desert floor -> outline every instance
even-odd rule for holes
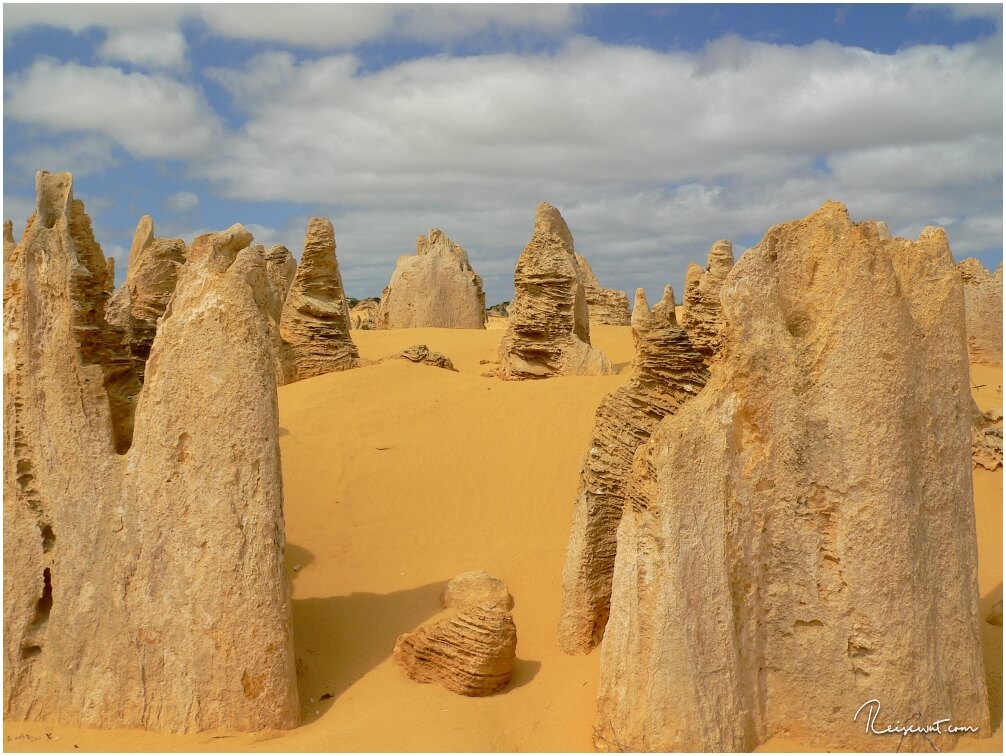
[[[568,657],[557,650],[555,640],[564,556],[581,459],[587,447],[596,406],[604,395],[627,380],[633,343],[628,327],[596,327],[592,339],[621,370],[616,376],[510,383],[480,377],[495,356],[502,330],[470,331],[431,329],[352,332],[363,356],[375,360],[420,342],[451,357],[460,373],[396,361],[299,382],[279,389],[288,564],[294,587],[293,611],[304,724],[293,731],[242,735],[215,733],[173,737],[136,731],[88,731],[36,723],[4,723],[6,750],[479,751],[590,751],[599,655]],[[461,572],[479,567],[505,580],[514,598],[519,656],[513,681],[502,693],[483,699],[463,698],[440,688],[408,681],[390,658],[397,635],[443,615],[437,600],[444,582]],[[980,563],[982,634],[996,733],[992,739],[963,741],[959,750],[1002,751],[1002,630],[983,621],[993,602],[1002,596],[1002,472],[974,472]],[[981,408],[1002,407],[1002,370],[975,365],[971,376]],[[805,750],[801,743],[776,737],[761,750]]]

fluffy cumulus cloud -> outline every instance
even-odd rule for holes
[[[1002,74],[999,40],[952,47],[913,47],[889,56],[823,42],[797,48],[725,37],[696,54],[658,52],[576,39],[555,54],[424,58],[369,73],[349,54],[302,61],[289,53],[266,53],[241,68],[210,71],[248,118],[201,169],[226,195],[239,199],[281,199],[342,206],[337,222],[352,262],[346,277],[373,291],[380,288],[379,270],[368,270],[377,255],[385,266],[418,232],[438,223],[467,247],[491,278],[504,282],[528,233],[534,205],[543,198],[561,207],[583,252],[596,257],[597,273],[628,288],[646,276],[678,280],[688,258],[700,258],[715,238],[759,236],[771,224],[807,213],[828,197],[846,201],[854,215],[886,218],[895,230],[908,232],[943,218],[959,254],[989,247],[1002,227],[975,218],[996,218],[999,194],[989,188],[1001,181]]]
[[[135,157],[164,158],[194,157],[210,149],[220,136],[220,121],[200,92],[170,77],[157,74],[127,73],[113,66],[90,67],[74,62],[60,62],[50,58],[39,58],[25,70],[5,78],[5,118],[58,133],[84,132],[112,139]]]
[[[696,52],[663,52],[575,36],[579,12],[567,6],[311,6],[293,15],[280,6],[129,6],[119,15],[71,9],[58,23],[75,31],[97,23],[108,31],[98,56],[155,72],[41,59],[5,79],[6,117],[58,135],[95,163],[113,158],[112,144],[136,158],[180,158],[190,174],[230,203],[293,202],[288,222],[258,227],[260,242],[282,242],[297,251],[308,214],[328,214],[336,225],[343,274],[353,295],[378,294],[399,255],[410,251],[416,235],[437,225],[468,249],[494,300],[510,297],[515,259],[530,235],[535,204],[543,199],[559,206],[603,283],[629,289],[643,284],[654,297],[667,281],[680,285],[685,266],[721,237],[754,242],[770,225],[808,213],[829,197],[847,202],[854,217],[885,218],[895,233],[916,235],[926,223],[945,224],[958,257],[998,247],[1002,237],[1002,37],[996,36],[954,46],[916,45],[886,55],[824,41],[796,47],[725,36]],[[379,38],[442,42],[499,32],[567,35],[552,53],[433,54],[374,69],[346,49]],[[196,19],[217,36],[283,43],[235,63],[181,76],[187,57],[184,37],[171,38],[187,19]],[[48,9],[14,5],[4,22],[14,30],[57,17]],[[208,198],[181,191],[165,202],[175,212],[208,207]]]
[[[110,32],[103,44],[98,48],[98,55],[105,60],[121,61],[143,67],[174,69],[185,68],[187,43],[182,33],[176,30],[144,29],[125,29]]]
[[[118,162],[114,154],[114,141],[92,133],[74,137],[56,139],[37,143],[13,156],[10,163],[21,175],[32,176],[39,170],[67,170],[79,177],[105,170]]]
[[[282,4],[245,5],[216,3],[201,5],[101,5],[29,4],[7,6],[4,16],[4,30],[8,35],[40,24],[77,31],[95,27],[110,30],[109,42],[135,56],[118,58],[132,62],[145,54],[136,45],[146,32],[157,49],[146,53],[147,57],[170,58],[178,48],[163,38],[164,31],[175,30],[185,21],[201,22],[216,36],[232,39],[264,40],[320,49],[340,49],[388,37],[426,42],[450,42],[489,33],[549,35],[574,27],[579,18],[579,9],[569,5],[458,4],[450,5],[424,5],[365,4],[343,5],[322,4],[300,5],[294,11]],[[162,36],[153,36],[152,29],[159,29]],[[122,36],[125,30],[134,36]]]

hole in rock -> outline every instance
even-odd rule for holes
[[[36,605],[35,612],[32,622],[32,626],[36,628],[44,626],[48,621],[53,602],[52,593],[52,585],[50,568],[44,568],[43,577],[44,583],[43,592]]]
[[[42,539],[43,549],[44,552],[49,552],[53,547],[55,540],[55,536],[52,528],[48,524],[42,523],[40,526]]]

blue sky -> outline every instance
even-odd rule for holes
[[[510,298],[516,258],[529,238],[537,201],[557,205],[603,284],[629,291],[643,285],[652,301],[669,281],[680,294],[685,267],[719,238],[733,239],[737,257],[773,224],[804,215],[829,198],[846,202],[854,218],[885,219],[896,234],[915,237],[925,225],[944,225],[957,258],[976,256],[991,268],[1002,261],[1002,6],[823,5],[251,6],[74,6],[4,5],[4,211],[18,235],[32,206],[35,170],[71,170],[106,253],[116,256],[118,280],[139,215],[153,215],[157,235],[184,237],[242,222],[265,244],[284,243],[299,257],[306,220],[316,213],[333,219],[346,289],[351,296],[379,295],[399,255],[413,252],[415,237],[436,225],[467,249],[492,302]]]

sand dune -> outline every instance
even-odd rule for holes
[[[7,750],[63,750],[590,751],[599,656],[568,657],[557,650],[555,635],[561,592],[561,573],[580,466],[600,398],[626,380],[633,344],[628,327],[592,327],[593,341],[622,371],[614,376],[511,383],[480,377],[495,361],[501,330],[426,329],[352,332],[363,358],[378,359],[420,342],[451,357],[459,373],[398,361],[313,378],[280,388],[281,438],[286,505],[287,563],[294,581],[294,621],[304,724],[293,731],[240,735],[165,736],[135,731],[84,731],[41,724],[4,723]],[[437,596],[445,582],[458,573],[480,567],[505,580],[514,598],[518,661],[513,681],[503,693],[481,699],[462,698],[437,687],[409,682],[390,658],[397,635],[441,615]],[[1002,593],[1002,471],[975,473],[982,615]],[[1002,630],[982,622],[983,640],[996,722],[1002,722]],[[1002,405],[1001,369],[974,367],[975,395],[982,409]],[[992,739],[962,742],[962,750],[1002,751],[1001,726]],[[760,750],[805,749],[801,744],[776,737]]]

